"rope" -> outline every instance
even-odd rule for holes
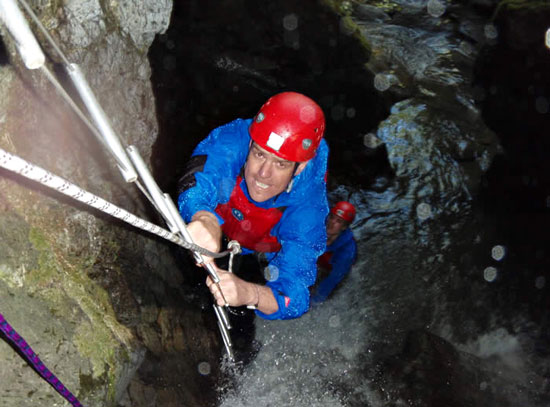
[[[101,143],[109,149],[104,139],[97,129],[77,105],[56,78],[46,66],[42,66],[41,71],[65,101]],[[38,18],[32,9],[25,0],[16,0],[21,4],[62,60],[67,68],[71,70],[71,64],[68,59]],[[233,249],[228,245],[228,250],[218,253],[209,251],[199,246],[181,239],[177,241],[171,238],[167,239],[176,243],[185,248],[213,258],[220,258],[232,253],[237,255],[240,251],[240,245],[235,240]],[[141,185],[139,181],[135,181],[137,187],[141,191],[157,210],[155,202],[145,188]],[[113,154],[117,164],[123,168],[126,166],[120,161],[117,156]],[[123,210],[105,201],[109,205],[121,210]],[[140,221],[148,224],[149,222],[140,219]],[[116,216],[112,213],[106,212],[111,215]],[[139,227],[141,226],[131,223],[135,226]],[[151,230],[147,230],[153,233],[157,233]],[[159,226],[154,227],[161,229]],[[66,183],[69,182],[62,180]],[[165,231],[167,233],[172,233]],[[164,237],[164,235],[159,236]]]
[[[82,189],[76,185],[40,167],[34,165],[17,156],[13,155],[0,148],[0,167],[4,168],[59,192],[109,215],[119,219],[135,227],[153,234],[170,241],[192,251],[196,251],[208,257],[217,258],[223,257],[240,249],[240,247],[235,247],[219,253],[212,252],[195,244],[187,242],[177,235],[163,228],[136,216],[129,212],[107,201],[100,197]]]
[[[1,313],[0,315],[0,331],[2,331],[14,346],[15,346],[21,351],[23,355],[41,376],[61,395],[74,407],[83,407],[80,402],[63,384],[51,371],[47,369],[38,356],[27,343],[8,323]]]

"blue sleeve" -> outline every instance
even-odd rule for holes
[[[272,320],[297,318],[306,312],[309,308],[309,287],[314,284],[317,272],[316,263],[318,256],[324,252],[326,241],[326,230],[324,222],[329,209],[325,199],[320,199],[317,205],[304,206],[290,215],[282,222],[278,232],[278,238],[281,243],[282,248],[269,264],[269,280],[266,285],[270,287],[278,304],[278,311],[272,314],[265,314],[259,311],[255,312],[262,318]]]
[[[317,291],[312,301],[317,302],[321,302],[325,300],[335,288],[349,272],[355,260],[356,254],[356,243],[351,239],[348,244],[340,248],[340,250],[335,251],[330,261],[332,266],[332,270],[326,278],[322,280],[317,289]]]
[[[202,170],[194,174],[196,182],[194,186],[182,192],[178,198],[178,208],[185,222],[189,222],[194,214],[200,210],[206,210],[215,214],[214,210],[218,204],[227,202],[235,184],[236,178],[245,162],[248,153],[250,138],[248,130],[251,120],[237,119],[212,131],[194,150],[193,156],[205,155],[207,159]]]

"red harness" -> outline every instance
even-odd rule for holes
[[[332,259],[333,252],[325,252],[324,254],[320,256],[317,260],[317,266],[324,269],[330,270],[332,269],[332,265],[330,263],[331,257]]]
[[[224,220],[222,230],[229,239],[238,241],[245,248],[259,252],[275,252],[280,250],[281,246],[276,237],[270,234],[272,228],[278,223],[282,216],[282,211],[277,208],[264,209],[256,206],[247,199],[240,186],[243,177],[238,176],[235,186],[227,203],[218,205],[215,210]]]

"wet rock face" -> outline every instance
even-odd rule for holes
[[[2,169],[0,175],[0,312],[27,341],[50,370],[87,406],[139,405],[131,402],[138,394],[155,393],[157,384],[147,376],[138,374],[138,369],[152,358],[178,361],[179,374],[188,382],[188,393],[177,395],[195,405],[205,405],[207,397],[198,390],[216,374],[217,342],[219,338],[210,313],[201,311],[201,298],[207,298],[206,293],[181,290],[185,272],[174,263],[171,244],[142,233],[95,210]],[[62,5],[58,2],[30,1],[30,5],[70,62],[79,64],[102,107],[124,145],[135,145],[147,163],[158,131],[146,52],[156,34],[164,31],[169,23],[172,3],[168,1],[122,2],[77,1]],[[113,159],[40,71],[28,71],[21,62],[13,42],[2,26],[0,81],[0,147],[50,171],[122,208],[163,226],[134,185],[124,183]],[[36,374],[5,341],[0,341],[0,399],[11,405],[49,406],[63,402],[60,395]],[[62,59],[39,31],[34,30],[48,56],[47,68],[74,97]],[[208,374],[198,375],[197,366],[202,362],[213,365]]]

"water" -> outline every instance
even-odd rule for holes
[[[369,371],[378,369],[373,356],[380,351],[380,343],[384,343],[389,353],[398,352],[399,332],[393,338],[387,335],[388,330],[381,335],[376,327],[383,323],[382,318],[389,304],[380,303],[377,297],[358,290],[364,277],[364,263],[358,263],[335,296],[298,319],[287,321],[272,321],[256,320],[257,333],[255,338],[262,346],[255,359],[238,374],[226,367],[226,374],[234,375],[236,382],[235,387],[220,388],[220,407],[314,406],[319,407],[369,406],[376,407],[388,406],[384,396],[392,397],[394,388],[384,388],[370,380],[375,375]],[[476,384],[482,392],[494,391],[519,406],[544,406],[541,401],[533,400],[533,394],[542,393],[548,386],[548,381],[531,371],[528,365],[529,356],[525,352],[525,344],[520,336],[511,334],[502,328],[496,328],[462,344],[455,344],[458,350],[484,359],[483,369],[490,372],[489,377],[479,374],[482,379]],[[439,326],[441,335],[445,336],[444,328]],[[402,405],[414,405],[401,400]],[[453,337],[448,331],[448,340]],[[473,376],[473,383],[479,377]]]
[[[373,318],[375,305],[362,293],[357,293],[356,282],[362,278],[361,271],[365,262],[359,262],[354,267],[334,297],[322,304],[313,308],[301,318],[284,321],[266,321],[256,318],[256,339],[262,346],[255,360],[237,376],[237,387],[222,397],[221,406],[228,407],[243,406],[294,406],[333,407],[346,406],[350,399],[363,398],[365,402],[372,403],[375,396],[363,382],[358,363],[369,344],[369,318]]]

